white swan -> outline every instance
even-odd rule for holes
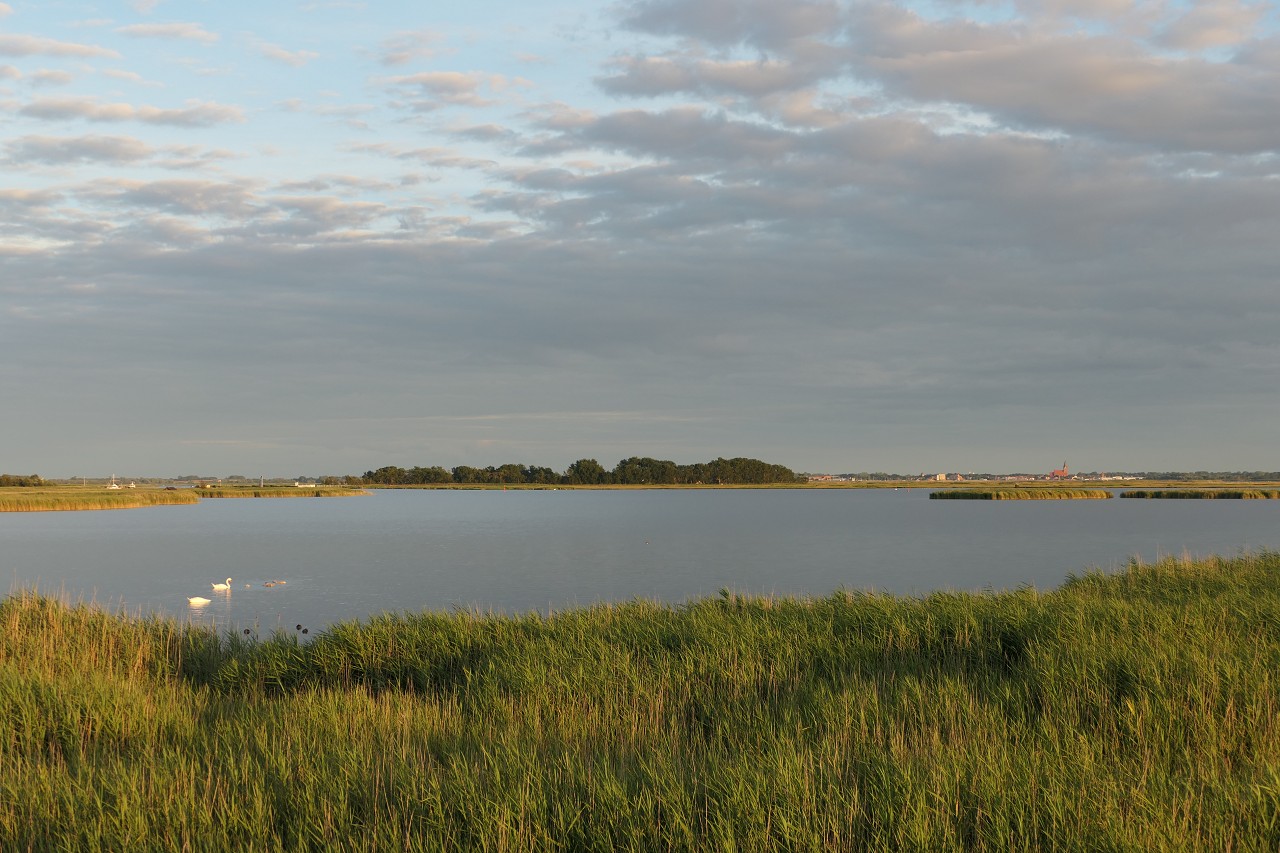
[[[214,591],[229,591],[232,578],[227,578],[225,583],[211,583],[211,586]]]
[[[202,606],[210,603],[211,600],[200,596],[188,597],[189,604],[193,606]]]

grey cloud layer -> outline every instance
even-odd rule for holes
[[[600,91],[623,102],[561,103],[533,80],[449,67],[447,42],[432,31],[395,33],[365,55],[395,75],[369,77],[373,103],[318,105],[315,96],[282,102],[290,117],[355,119],[378,136],[355,134],[339,150],[349,168],[253,177],[230,160],[200,175],[74,175],[75,167],[153,167],[181,159],[206,165],[224,156],[194,137],[185,148],[120,135],[25,133],[3,143],[5,165],[58,178],[40,189],[0,190],[0,258],[6,266],[0,332],[39,350],[77,337],[151,372],[158,395],[188,402],[193,379],[218,390],[233,410],[324,401],[411,417],[551,411],[643,411],[654,447],[678,442],[690,423],[709,424],[688,452],[751,453],[815,468],[862,438],[937,447],[964,439],[988,457],[1077,442],[1099,452],[1108,442],[1142,450],[1148,430],[1195,399],[1209,412],[1254,412],[1221,436],[1253,451],[1266,446],[1256,418],[1280,415],[1271,388],[1279,364],[1276,235],[1280,230],[1280,52],[1251,5],[1197,3],[1189,10],[1101,1],[1016,4],[1017,19],[926,16],[895,4],[707,0],[624,3],[618,16],[634,37],[595,70]],[[164,109],[76,96],[10,105],[18,115],[51,123],[134,121],[183,131],[259,120],[239,105],[202,102]],[[380,446],[424,456],[347,462],[347,466],[501,460],[428,454],[467,447],[460,428],[444,436],[385,435]],[[156,353],[191,329],[215,332],[222,345],[217,363],[181,356],[181,371],[154,368]],[[596,420],[526,461],[562,465],[592,441],[615,447]],[[1059,402],[1124,413],[1087,437]],[[234,431],[235,418],[195,403],[202,425]],[[914,458],[912,446],[897,446],[883,468]],[[516,447],[523,420],[493,435]],[[1186,449],[1197,436],[1189,426],[1168,447]],[[341,441],[316,433],[327,454]]]

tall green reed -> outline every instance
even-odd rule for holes
[[[392,614],[335,626],[302,643],[295,632],[257,639],[155,620],[120,617],[23,593],[0,603],[0,693],[6,737],[0,740],[0,842],[12,848],[99,847],[306,849],[816,849],[821,850],[1274,849],[1280,841],[1280,690],[1280,556],[1264,554],[1131,565],[1116,574],[1085,572],[1051,592],[945,593],[909,598],[843,590],[821,598],[793,599],[724,594],[676,607],[639,600],[548,615]]]

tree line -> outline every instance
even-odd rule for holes
[[[610,471],[596,460],[587,458],[576,460],[561,474],[550,468],[512,463],[482,468],[462,465],[449,469],[439,466],[406,468],[387,466],[367,472],[361,477],[347,477],[346,482],[373,485],[491,484],[592,485],[726,485],[796,483],[804,480],[789,468],[749,458],[717,459],[705,463],[683,464],[646,457],[629,457],[621,461]]]
[[[26,475],[0,474],[0,487],[36,487],[45,485],[45,482],[37,475]]]

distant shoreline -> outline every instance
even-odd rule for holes
[[[308,485],[171,487],[148,486],[116,488],[64,484],[33,487],[0,487],[0,512],[93,511],[196,504],[203,499],[262,499],[360,496],[383,490],[492,491],[785,490],[872,490],[933,489],[932,497],[952,497],[951,492],[1021,492],[1024,500],[1059,495],[1073,497],[1103,489],[1117,497],[1186,498],[1276,497],[1280,483],[1227,481],[1130,481],[1121,487],[1109,481],[1025,482],[900,480],[896,481],[823,481],[803,483],[711,484],[593,484],[451,483],[345,486]]]

